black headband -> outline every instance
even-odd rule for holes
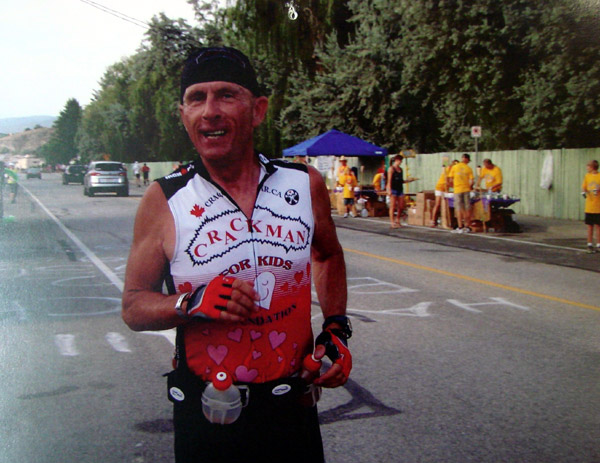
[[[186,89],[190,86],[197,83],[219,81],[231,82],[239,85],[247,89],[256,96],[260,96],[263,94],[257,81],[255,72],[248,58],[242,53],[236,49],[229,47],[209,47],[196,50],[185,62],[181,77],[181,90],[180,94],[182,103]]]

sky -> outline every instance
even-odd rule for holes
[[[70,98],[75,98],[83,108],[90,102],[94,91],[99,89],[99,82],[107,68],[127,56],[133,55],[142,43],[145,29],[106,13],[80,0],[0,0],[0,55],[2,63],[0,67],[0,118],[22,117],[43,115],[58,116]],[[148,22],[153,16],[163,12],[170,18],[185,18],[190,25],[195,23],[192,7],[184,0],[92,0],[98,4],[143,22]]]

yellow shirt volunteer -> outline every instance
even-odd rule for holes
[[[587,193],[585,205],[585,213],[596,214],[600,214],[600,173],[587,173],[584,178],[582,189]]]
[[[435,190],[440,191],[446,191],[447,179],[448,176],[451,168],[449,165],[448,167],[444,167],[435,187]]]
[[[460,162],[452,167],[448,176],[453,179],[454,193],[463,193],[471,191],[471,185],[474,178],[472,169],[464,162]]]
[[[484,182],[484,188],[487,190],[491,190],[495,185],[499,185],[503,183],[502,172],[498,166],[494,166],[491,170],[483,167],[481,171],[481,177]]]
[[[339,177],[339,182],[343,187],[343,198],[347,199],[354,198],[354,189],[358,184],[356,177],[352,174],[347,174],[349,175],[344,174]]]

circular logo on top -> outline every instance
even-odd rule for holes
[[[292,189],[290,189],[285,192],[284,198],[289,205],[296,205],[299,201],[299,194],[296,190]]]

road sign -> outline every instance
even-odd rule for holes
[[[482,134],[482,130],[481,126],[472,126],[471,129],[471,137],[474,138],[480,138]]]

